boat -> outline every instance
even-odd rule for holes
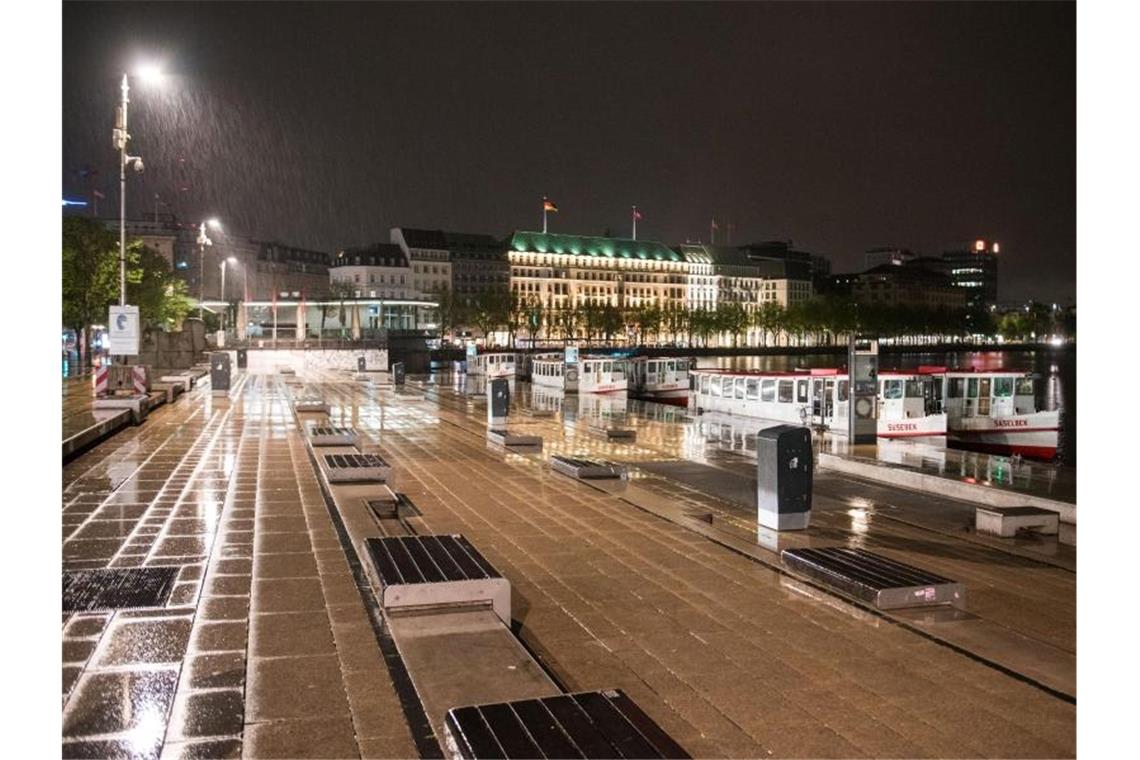
[[[922,368],[943,378],[944,408],[947,414],[948,440],[954,446],[985,453],[1020,456],[1050,461],[1057,456],[1060,427],[1059,410],[1043,411],[1036,407],[1036,377],[1031,373],[1017,371],[959,370],[931,367]]]
[[[545,354],[534,356],[531,363],[531,381],[534,385],[558,388],[568,392],[597,393],[625,393],[628,388],[628,360],[613,357],[593,356],[580,356],[578,362],[566,365],[563,354]]]
[[[516,353],[499,353],[491,352],[474,355],[467,360],[467,374],[492,378],[504,377],[515,378],[516,374]]]
[[[712,369],[692,369],[693,393],[697,410],[759,418],[784,423],[810,425],[841,434],[847,433],[849,376],[837,369],[815,369],[784,372],[741,371]],[[884,372],[879,374],[879,393],[878,436],[885,438],[921,437],[945,440],[948,419],[937,404],[940,379],[936,373],[922,374],[915,372]]]
[[[692,364],[691,360],[686,358],[663,358],[636,357],[630,360],[629,391],[635,398],[681,406],[687,406],[690,388],[689,369]]]

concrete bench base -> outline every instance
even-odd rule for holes
[[[636,441],[636,429],[610,428],[591,425],[590,428],[591,432],[603,436],[608,440],[615,440]]]
[[[327,403],[319,400],[301,400],[294,403],[295,411],[299,413],[329,413],[329,407]]]
[[[487,439],[492,442],[507,447],[538,447],[540,450],[543,444],[543,440],[540,436],[511,433],[504,429],[488,429],[487,434]]]
[[[1030,530],[1047,535],[1057,535],[1059,530],[1059,516],[1056,512],[1040,508],[1027,506],[1019,507],[987,507],[977,507],[975,514],[975,529],[977,533],[1007,538],[1015,536],[1019,531]]]

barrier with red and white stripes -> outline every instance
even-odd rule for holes
[[[97,368],[95,372],[95,395],[98,397],[109,395],[110,365],[105,365]]]
[[[150,380],[146,365],[135,365],[131,367],[131,375],[133,387],[136,393],[144,395],[148,394],[150,389]]]

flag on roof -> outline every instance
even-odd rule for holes
[[[557,212],[558,208],[556,204],[551,200],[544,197],[543,202],[543,210],[548,211]]]
[[[94,190],[92,195],[96,198],[100,199],[104,199],[106,196],[98,190]]]
[[[636,221],[640,221],[644,218],[640,211],[637,210],[636,205],[633,209],[633,219]]]
[[[719,230],[719,228],[714,218],[711,221],[711,229],[714,230]]]

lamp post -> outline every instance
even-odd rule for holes
[[[136,172],[142,172],[144,167],[141,157],[128,155],[127,148],[130,137],[128,130],[129,85],[128,75],[124,73],[121,82],[121,100],[116,112],[115,125],[113,129],[113,144],[120,156],[120,306],[126,305],[125,203],[126,181],[126,171],[128,166],[132,166]],[[139,73],[144,79],[157,80],[162,76],[156,67],[144,67]]]
[[[223,259],[220,263],[221,278],[220,279],[220,299],[225,305],[226,301],[226,289],[225,284],[226,266],[228,262],[235,265],[238,263],[235,257],[231,256]],[[223,306],[222,321],[222,328],[225,329],[225,318],[226,310]]]
[[[204,252],[206,247],[213,245],[213,242],[206,233],[207,226],[220,230],[220,223],[215,219],[210,219],[201,223],[197,240],[200,256],[199,311],[199,318],[202,319],[204,315],[204,306],[203,308],[205,277]]]

